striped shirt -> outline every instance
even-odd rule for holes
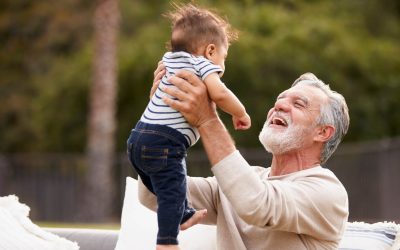
[[[170,96],[161,90],[163,86],[173,87],[175,86],[167,81],[168,77],[175,74],[179,70],[184,69],[192,72],[203,80],[211,73],[219,73],[223,71],[220,66],[214,64],[203,56],[197,57],[185,52],[167,52],[163,57],[162,61],[166,68],[166,75],[161,79],[160,84],[147,106],[140,120],[140,121],[151,124],[156,124],[165,125],[175,129],[182,133],[187,140],[189,145],[191,146],[195,144],[199,138],[199,134],[196,128],[190,126],[181,113],[164,103],[162,99],[163,96],[167,96],[173,99],[177,99]]]

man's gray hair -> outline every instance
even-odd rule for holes
[[[336,149],[344,136],[348,131],[350,119],[347,105],[344,97],[340,94],[330,89],[329,85],[317,78],[314,74],[310,73],[305,73],[295,80],[291,87],[300,84],[304,84],[316,87],[324,92],[328,98],[328,102],[320,106],[320,114],[316,121],[316,125],[331,125],[335,128],[335,132],[333,136],[326,142],[320,156],[322,165],[326,162]]]

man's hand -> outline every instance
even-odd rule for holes
[[[163,97],[164,102],[182,113],[182,114],[191,125],[197,127],[201,135],[202,141],[212,166],[213,166],[227,156],[236,150],[234,143],[228,132],[222,122],[218,117],[215,103],[210,100],[205,84],[195,75],[191,72],[182,70],[178,72],[167,80],[178,88],[164,88],[163,91],[172,96],[177,98],[177,101],[167,97]]]
[[[209,122],[210,121],[218,118],[215,104],[210,101],[205,84],[195,75],[192,72],[181,70],[167,80],[178,88],[164,88],[163,91],[172,96],[177,98],[177,101],[167,97],[163,98],[164,102],[173,108],[181,112],[181,113],[192,126],[199,127]]]
[[[162,61],[159,61],[158,64],[157,68],[154,72],[154,78],[152,87],[150,93],[150,100],[156,91],[159,85],[162,78],[165,74],[166,72],[164,64],[163,65]]]

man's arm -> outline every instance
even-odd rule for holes
[[[300,234],[307,234],[319,239],[336,241],[343,231],[348,214],[347,195],[344,188],[333,174],[329,174],[321,168],[312,168],[311,170],[298,172],[295,177],[275,177],[269,180],[265,168],[251,168],[244,158],[236,151],[216,164],[212,169],[220,189],[227,198],[236,212],[246,223],[260,227],[269,227],[277,230],[294,232]]]
[[[217,216],[218,190],[218,185],[214,177],[210,177],[206,178],[198,177],[191,177],[187,176],[188,190],[188,195],[189,201],[194,208],[198,210],[203,209],[207,209],[207,216],[202,220],[201,224],[216,224]],[[138,178],[138,195],[140,203],[149,209],[153,211],[157,211],[157,197],[146,188],[140,178]]]
[[[203,145],[208,156],[208,157],[212,167],[217,163],[236,150],[235,145],[229,133],[220,119],[216,118],[202,124],[198,129],[201,136]]]
[[[235,145],[229,133],[220,119],[217,114],[215,106],[210,100],[208,96],[206,87],[199,78],[189,71],[178,71],[175,76],[169,77],[169,82],[173,83],[178,88],[165,88],[164,91],[169,94],[178,98],[178,100],[173,100],[164,96],[164,101],[173,108],[179,110],[190,124],[198,128],[205,149],[211,164],[214,165],[236,150]]]
[[[138,179],[138,198],[141,204],[149,209],[153,211],[157,211],[158,204],[157,203],[157,198],[153,193],[149,191],[140,178],[139,176]]]

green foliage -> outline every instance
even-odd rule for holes
[[[214,9],[226,17],[240,32],[239,40],[230,47],[226,65],[226,70],[223,80],[243,102],[252,118],[253,126],[249,131],[237,132],[232,129],[230,116],[221,114],[239,146],[258,146],[257,136],[264,122],[268,110],[273,104],[277,95],[286,88],[303,72],[313,72],[337,91],[344,95],[350,108],[351,122],[350,130],[346,140],[357,141],[400,135],[400,112],[395,112],[400,103],[400,49],[398,43],[400,36],[400,3],[394,0],[362,0],[346,1],[306,0],[265,1],[247,0],[227,1],[223,0],[209,1],[204,0],[197,3]],[[50,2],[8,1],[0,3],[0,40],[3,50],[0,56],[1,69],[0,96],[0,107],[1,151],[83,151],[85,146],[88,88],[91,78],[91,20],[92,2],[84,1]],[[119,150],[124,150],[126,138],[146,106],[155,68],[163,53],[170,34],[170,23],[161,15],[172,8],[168,1],[142,0],[131,1],[121,0],[121,27],[119,43],[118,114],[117,146]]]
[[[34,127],[41,127],[43,124],[36,124],[35,114],[33,110],[33,103],[37,96],[46,91],[42,88],[47,84],[36,85],[36,79],[49,75],[53,75],[54,79],[48,79],[52,84],[56,84],[58,80],[64,78],[68,68],[56,75],[52,73],[56,64],[66,56],[80,52],[84,43],[90,35],[91,28],[90,21],[90,2],[77,0],[65,1],[41,1],[37,2],[22,0],[3,0],[0,5],[0,42],[2,46],[2,53],[0,53],[0,73],[1,77],[0,84],[0,137],[0,151],[38,151],[38,138],[44,138],[48,141],[54,143],[54,138],[46,137],[46,131],[42,134],[38,134]],[[58,102],[48,103],[49,108],[55,108]]]
[[[91,69],[90,65],[92,58],[91,49],[85,48],[74,55],[66,58],[57,60],[48,74],[41,76],[37,76],[34,83],[40,91],[32,101],[32,125],[35,135],[35,149],[41,151],[83,151],[85,146],[86,137],[88,105],[88,89],[91,77]]]
[[[140,118],[149,100],[149,93],[153,80],[153,73],[157,66],[157,64],[166,50],[164,45],[168,39],[169,27],[169,23],[154,23],[150,22],[142,25],[135,36],[127,37],[122,37],[120,42],[119,77],[118,111],[117,118],[119,124],[117,134],[119,148],[124,146],[132,128]]]
[[[347,140],[364,140],[399,135],[400,122],[394,108],[400,97],[400,61],[398,56],[400,49],[395,38],[400,36],[398,28],[388,29],[388,34],[372,35],[376,28],[367,25],[365,19],[370,10],[359,11],[360,6],[349,5],[342,2],[336,3],[318,1],[311,5],[299,2],[289,8],[270,4],[261,4],[247,8],[241,16],[237,11],[227,16],[236,17],[234,21],[242,32],[238,42],[231,47],[228,59],[225,80],[245,104],[253,119],[252,135],[256,135],[263,123],[267,112],[279,92],[287,88],[301,74],[309,71],[314,73],[336,90],[344,95],[350,108],[351,124]],[[236,134],[239,142],[254,147],[258,141],[246,139],[253,137],[241,132]],[[389,26],[396,17],[388,15],[386,22],[379,21],[382,25]],[[389,121],[382,122],[382,117],[386,117]]]

